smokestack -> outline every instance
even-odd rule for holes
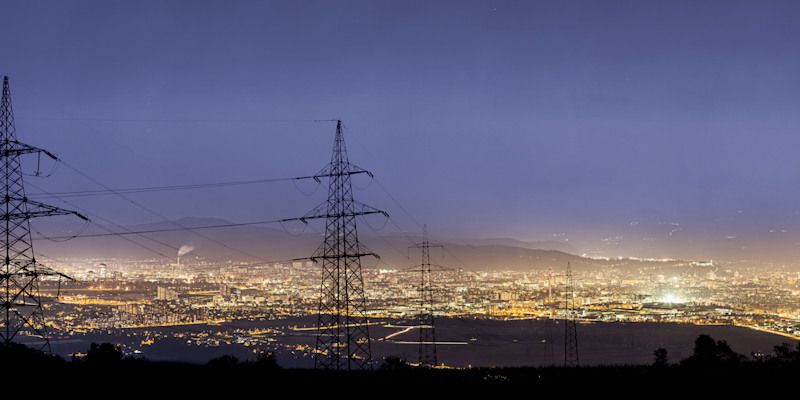
[[[194,246],[190,244],[187,244],[182,246],[178,249],[177,256],[177,266],[181,265],[180,261],[182,256],[183,256],[194,250]]]

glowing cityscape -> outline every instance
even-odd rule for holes
[[[0,293],[0,362],[23,371],[58,371],[46,376],[132,378],[175,374],[255,382],[255,377],[284,386],[345,387],[354,394],[357,381],[419,387],[426,383],[580,386],[681,381],[726,382],[743,378],[790,379],[800,371],[800,115],[799,2],[704,0],[688,2],[590,0],[361,1],[261,0],[7,1],[0,4],[2,46],[0,117],[0,176],[2,195]]]

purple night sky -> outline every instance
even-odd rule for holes
[[[46,148],[110,186],[121,188],[309,175],[328,162],[335,124],[310,120],[342,118],[352,162],[374,172],[379,182],[357,181],[359,200],[388,210],[404,230],[417,229],[408,216],[394,204],[381,185],[419,220],[443,237],[513,237],[524,240],[574,239],[582,251],[622,237],[631,242],[650,236],[664,243],[683,234],[706,238],[769,240],[769,230],[789,236],[788,243],[800,242],[800,40],[800,3],[791,1],[317,1],[4,1],[2,7],[0,74],[9,75],[20,140]],[[324,188],[306,197],[289,182],[234,188],[136,195],[142,203],[170,217],[216,217],[240,221],[299,216],[324,199]],[[74,199],[77,204],[127,225],[153,219],[114,197]],[[52,192],[98,188],[63,166],[49,179],[28,178],[28,182]]]

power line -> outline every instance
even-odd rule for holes
[[[368,221],[364,220],[365,224],[375,235],[379,239],[385,243],[387,247],[391,248],[391,249],[399,254],[404,258],[409,258],[409,254],[404,254],[399,250],[390,242],[375,229]],[[386,217],[388,221],[392,217]]]
[[[41,235],[43,239],[54,240],[67,240],[76,238],[93,237],[103,237],[114,236],[119,237],[160,256],[167,258],[171,257],[131,239],[126,236],[131,235],[136,235],[153,242],[177,251],[179,248],[168,243],[150,237],[145,235],[147,233],[156,233],[151,231],[136,231],[96,214],[89,214],[87,211],[86,214],[104,221],[117,227],[125,232],[115,232],[102,225],[96,224],[93,225],[107,232],[104,234],[82,234],[51,237],[45,237],[39,231],[35,232]],[[192,227],[195,229],[210,229],[236,226],[257,225],[258,221],[235,224],[221,224],[209,226]],[[267,264],[287,263],[289,262],[311,260],[307,257],[290,259],[262,261]],[[85,211],[85,209],[44,190],[32,184],[28,184],[42,191],[81,211]],[[285,222],[301,219],[295,218],[289,218],[276,221]],[[166,230],[159,230],[159,232],[166,232]]]
[[[126,200],[133,205],[163,220],[184,230],[191,231],[196,235],[222,246],[228,249],[252,258],[259,259],[263,259],[261,257],[231,246],[218,240],[199,233],[194,231],[194,229],[189,229],[178,222],[172,221],[163,215],[145,206],[122,193],[118,192],[101,182],[85,173],[68,163],[63,162],[64,166],[72,170],[86,179],[111,192]]]
[[[377,184],[392,201],[408,216],[417,227],[424,230],[424,225],[417,220],[387,189],[385,187],[377,178],[373,178]]]
[[[199,230],[217,229],[258,225],[273,224],[284,222],[297,221],[303,221],[304,218],[299,217],[297,218],[291,218],[234,223],[217,224],[196,226],[182,226],[174,228],[165,228],[142,230],[128,230],[121,232],[116,232],[89,234],[74,235],[70,236],[51,237],[51,239],[80,238],[91,238],[113,236],[138,235],[157,233],[190,231],[193,232]]]
[[[248,185],[295,181],[313,179],[319,179],[315,176],[303,176],[299,177],[273,178],[231,181],[208,183],[158,186],[111,189],[74,191],[45,193],[32,193],[31,196],[44,197],[81,197],[111,195],[126,194],[144,193],[168,191],[175,191],[226,187]]]
[[[101,220],[118,228],[124,230],[130,234],[134,234],[155,243],[177,251],[178,247],[174,246],[162,241],[148,237],[142,234],[137,234],[128,228],[109,219],[101,216],[95,213],[89,213],[83,208],[71,202],[53,194],[49,193],[53,197],[74,208],[90,216]],[[165,258],[172,257],[123,235],[118,235],[104,225],[94,223],[93,225],[107,232],[107,236],[117,236],[141,248]],[[82,234],[51,237],[43,235],[40,231],[35,232],[42,237],[34,239],[44,239],[57,241],[62,240],[70,240],[78,237],[82,237]],[[30,183],[27,184],[47,194],[47,191]]]
[[[31,118],[22,118],[19,120],[32,121],[64,121],[87,122],[113,122],[136,123],[150,122],[163,123],[258,123],[308,123],[331,122],[335,122],[335,119],[190,119],[158,119],[136,118],[59,118],[33,117]]]
[[[88,237],[108,237],[112,236],[119,237],[139,247],[165,258],[170,258],[172,257],[134,240],[128,237],[128,235],[135,235],[155,243],[177,251],[179,248],[168,243],[144,235],[150,231],[134,231],[109,219],[105,218],[94,213],[87,213],[85,209],[59,197],[53,196],[63,202],[91,216],[124,230],[124,232],[115,232],[103,225],[93,224],[93,225],[107,232],[104,234],[90,234],[86,235],[82,234],[59,236],[52,237],[43,235],[40,231],[35,232],[41,236],[33,239],[44,239],[56,241]],[[307,260],[309,258],[297,258],[293,259],[264,261],[266,263],[283,263],[295,261]],[[29,183],[30,186],[34,186],[39,190],[44,190],[34,185]],[[212,227],[196,227],[200,229],[210,228]]]
[[[413,223],[420,229],[425,230],[425,225],[420,223],[399,201],[396,197],[391,194],[381,182],[377,178],[373,178],[378,186],[406,216],[408,216]],[[413,244],[415,242],[394,220],[390,218],[390,222]],[[466,263],[445,247],[444,251],[455,259],[461,266],[466,266]]]

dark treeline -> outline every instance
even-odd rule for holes
[[[367,385],[439,385],[443,387],[454,385],[505,385],[509,384],[548,387],[580,382],[583,388],[611,383],[640,384],[706,384],[710,382],[769,381],[785,379],[793,381],[800,375],[800,341],[795,347],[788,344],[776,346],[771,354],[745,356],[734,352],[725,341],[718,341],[706,335],[700,335],[696,340],[693,354],[688,359],[672,361],[666,349],[655,349],[653,363],[648,365],[597,366],[572,368],[554,367],[475,368],[467,369],[439,369],[417,368],[396,357],[388,357],[372,371],[322,371],[306,369],[282,369],[271,353],[264,353],[252,361],[241,361],[230,355],[216,358],[203,365],[172,362],[156,362],[125,357],[118,346],[107,343],[99,344],[93,343],[84,357],[68,360],[15,344],[0,349],[0,364],[24,371],[35,370],[52,378],[62,378],[67,381],[91,379],[109,383],[120,377],[135,379],[145,378],[152,382],[180,381],[201,384],[212,382],[255,382],[275,388],[297,388],[313,391],[345,381]]]

